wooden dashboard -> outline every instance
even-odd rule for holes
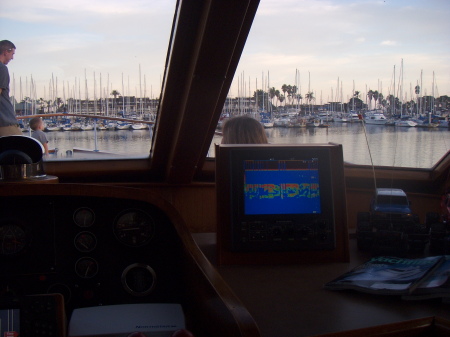
[[[259,336],[258,328],[248,312],[199,249],[177,211],[167,202],[147,190],[121,187],[75,184],[2,184],[0,191],[0,232],[2,236],[0,290],[2,294],[8,293],[18,297],[33,294],[60,293],[64,296],[66,311],[69,317],[74,308],[123,303],[181,303],[186,317],[186,326],[197,336]]]

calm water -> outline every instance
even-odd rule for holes
[[[344,160],[350,162],[360,164],[371,164],[370,155],[371,154],[374,165],[390,166],[419,167],[425,168],[433,166],[450,148],[450,132],[443,128],[432,129],[370,125],[365,125],[367,137],[367,143],[363,123],[331,123],[330,128],[275,128],[266,130],[270,143],[282,144],[291,143],[297,144],[306,143],[324,143],[331,142],[343,144]],[[214,142],[220,142],[220,137],[215,138]]]
[[[450,131],[444,128],[428,129],[412,127],[402,127],[365,125],[366,135],[362,123],[331,123],[329,128],[279,128],[265,129],[270,143],[282,144],[291,143],[297,144],[308,143],[324,143],[331,142],[343,144],[344,160],[350,162],[360,164],[371,164],[370,153],[375,165],[431,168],[450,148]],[[97,131],[97,143],[95,142],[94,131],[74,131],[46,132],[49,140],[49,148],[59,148],[58,157],[64,157],[67,150],[71,150],[75,147],[85,149],[120,154],[126,156],[134,156],[147,155],[150,149],[151,135],[150,130],[120,130],[114,131]],[[210,155],[214,156],[213,144],[221,141],[221,136],[214,136],[210,151]]]

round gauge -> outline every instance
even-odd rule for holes
[[[144,245],[150,241],[154,234],[155,225],[153,218],[146,213],[140,210],[128,210],[121,213],[115,220],[113,229],[115,235],[120,242],[129,246],[138,247]]]
[[[98,264],[96,260],[90,257],[82,257],[76,262],[75,266],[75,270],[77,275],[82,278],[91,278],[95,276],[97,274],[98,270]]]
[[[92,226],[95,220],[95,214],[91,209],[86,207],[81,207],[83,208],[79,208],[74,212],[73,219],[76,225],[80,227],[88,227]]]
[[[134,296],[145,296],[151,293],[155,286],[156,282],[156,274],[154,270],[149,266],[145,264],[140,263],[136,263],[130,265],[123,271],[121,279],[122,284],[125,290],[130,294]]]
[[[74,240],[74,244],[77,249],[81,252],[90,252],[95,249],[97,242],[97,240],[94,234],[90,232],[85,231],[77,234]]]
[[[23,228],[17,225],[13,224],[8,224],[0,226],[0,255],[13,255],[17,254],[23,250],[27,246],[28,241],[26,233]]]

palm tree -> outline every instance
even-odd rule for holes
[[[296,94],[295,97],[297,101],[298,106],[299,105],[301,104],[300,102],[303,98],[301,94]]]
[[[310,105],[311,103],[311,101],[315,99],[314,94],[313,92],[308,92],[305,96],[305,97],[307,100]],[[310,111],[311,113],[311,108]]]
[[[367,95],[369,99],[369,110],[371,110],[371,102],[373,97],[373,93],[375,93],[371,90],[369,90],[369,93],[368,91]]]
[[[120,96],[120,93],[116,90],[115,89],[109,94],[113,96],[114,96],[113,107],[113,111],[114,109],[114,105],[116,105],[116,99],[119,94]]]
[[[60,97],[56,97],[54,102],[55,108],[55,112],[59,112],[64,106],[63,101]]]
[[[284,97],[286,97],[286,93],[288,90],[288,85],[284,84],[283,84],[281,89],[283,92]]]
[[[384,99],[384,95],[381,93],[379,93],[378,96],[378,104],[381,105],[382,105],[382,103]]]
[[[283,95],[279,95],[279,100],[280,104],[285,100],[285,96]]]
[[[280,103],[280,92],[278,89],[275,91],[275,95],[277,99],[277,106],[278,108],[278,103]]]
[[[450,99],[449,96],[445,95],[441,96],[436,99],[436,103],[438,104],[438,107],[442,108],[447,109],[450,103]]]
[[[353,96],[350,101],[349,104],[351,104],[352,108],[353,111],[356,104],[355,100],[359,100],[360,92],[358,91],[354,91]]]
[[[269,89],[269,96],[272,106],[273,104],[273,98],[277,97],[276,96],[276,89],[273,87]]]
[[[44,106],[45,100],[43,98],[39,98],[38,102],[40,107],[39,110],[40,113],[44,113]]]
[[[290,97],[291,95],[291,104],[294,100],[297,92],[298,87],[297,89],[297,86],[293,85],[294,86],[290,86],[291,91],[290,95],[291,93]]]
[[[253,97],[257,103],[258,110],[263,108],[263,102],[265,94],[265,92],[261,89],[259,89],[255,91]]]
[[[373,92],[373,96],[375,103],[375,109],[377,109],[377,105],[379,94],[377,90],[376,90],[374,91]]]
[[[398,97],[396,97],[393,95],[388,95],[386,98],[389,109],[391,115],[395,114],[395,111],[399,109],[400,103]]]
[[[419,101],[420,89],[421,89],[419,85],[417,84],[415,87],[416,101],[417,105],[416,106],[416,114],[419,114],[420,112],[420,106]]]
[[[305,96],[305,97],[310,105],[311,101],[315,99],[314,94],[313,92],[308,92]]]
[[[30,97],[26,96],[21,102],[25,113],[27,115],[32,114],[32,99]]]

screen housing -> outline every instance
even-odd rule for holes
[[[239,263],[248,259],[252,261],[251,256],[260,254],[272,256],[305,255],[315,252],[318,258],[334,260],[338,254],[338,259],[346,259],[347,243],[345,188],[343,168],[342,145],[328,143],[324,144],[279,145],[273,144],[239,145],[221,145],[216,147],[216,171],[218,226],[218,249],[219,263],[225,263],[229,260]],[[311,172],[317,172],[319,193],[320,207],[312,210],[289,211],[265,210],[270,208],[270,202],[263,205],[260,212],[245,212],[245,174],[244,163],[253,162],[256,166],[277,167],[279,163],[294,164],[315,163]],[[279,171],[282,175],[287,172]]]

